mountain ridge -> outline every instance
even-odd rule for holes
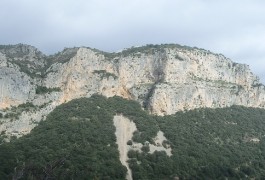
[[[16,111],[11,109],[7,110],[6,108],[23,106],[30,102],[36,109],[30,107],[28,111],[23,111],[14,118],[5,118],[0,126],[0,131],[4,131],[10,135],[20,135],[27,134],[38,122],[46,117],[56,106],[80,97],[89,97],[96,93],[108,97],[117,96],[138,101],[143,108],[156,115],[168,115],[180,111],[206,107],[214,108],[221,107],[228,107],[234,105],[242,105],[248,107],[265,107],[265,86],[260,83],[258,77],[251,72],[248,65],[235,63],[221,54],[217,54],[206,50],[171,44],[151,45],[130,48],[117,53],[109,53],[94,49],[82,47],[78,48],[68,48],[56,54],[47,56],[39,52],[36,48],[26,45],[19,45],[9,46],[14,53],[9,53],[0,49],[0,72],[1,76],[0,83],[0,112],[5,116]],[[29,52],[25,54],[19,52]]]

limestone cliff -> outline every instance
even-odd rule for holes
[[[247,65],[238,64],[223,56],[201,49],[177,45],[148,45],[143,47],[131,48],[118,53],[108,53],[85,47],[68,49],[51,56],[45,56],[34,47],[25,45],[16,45],[12,46],[0,46],[0,110],[5,118],[1,118],[0,130],[10,135],[20,135],[28,133],[33,127],[59,104],[81,97],[88,97],[96,93],[110,97],[115,95],[138,101],[142,106],[153,114],[162,115],[172,114],[178,111],[206,107],[224,107],[234,105],[265,108],[265,86],[259,83],[259,79],[252,73]],[[26,103],[30,103],[36,106],[25,111],[20,111],[15,119],[7,116]],[[19,106],[18,108],[5,109],[12,106]]]

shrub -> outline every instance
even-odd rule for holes
[[[99,74],[101,78],[101,79],[106,78],[108,79],[111,75],[114,79],[116,79],[118,78],[115,74],[107,72],[106,70],[95,70],[94,69],[93,74]]]
[[[37,86],[36,90],[36,94],[43,94],[53,92],[58,92],[62,90],[58,87],[54,88],[48,88],[44,86]]]
[[[127,145],[132,145],[133,144],[132,141],[133,140],[129,140],[127,143]]]

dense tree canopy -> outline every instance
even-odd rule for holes
[[[148,153],[148,147],[143,147],[143,152],[129,151],[128,156],[134,179],[172,179],[177,177],[181,179],[216,179],[233,178],[237,179],[248,178],[260,178],[265,176],[265,110],[235,106],[229,108],[211,109],[200,109],[184,112],[179,112],[170,116],[159,117],[151,115],[141,109],[137,102],[125,100],[119,97],[107,98],[95,95],[90,98],[81,98],[59,106],[43,121],[27,135],[0,145],[0,179],[46,179],[50,178],[61,179],[125,179],[127,169],[120,163],[113,122],[114,114],[122,114],[132,120],[136,124],[138,131],[134,134],[133,141],[143,143],[147,141],[151,143],[159,130],[163,131],[172,149],[173,156],[169,157],[163,152]]]

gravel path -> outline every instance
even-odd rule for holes
[[[121,115],[116,115],[113,120],[116,128],[116,132],[115,133],[117,140],[118,148],[120,155],[120,160],[123,165],[126,166],[126,167],[128,171],[126,178],[128,180],[132,180],[132,173],[130,168],[128,162],[127,163],[128,158],[127,154],[130,148],[127,144],[128,141],[132,139],[133,133],[133,132],[137,130],[135,124],[127,118]]]

